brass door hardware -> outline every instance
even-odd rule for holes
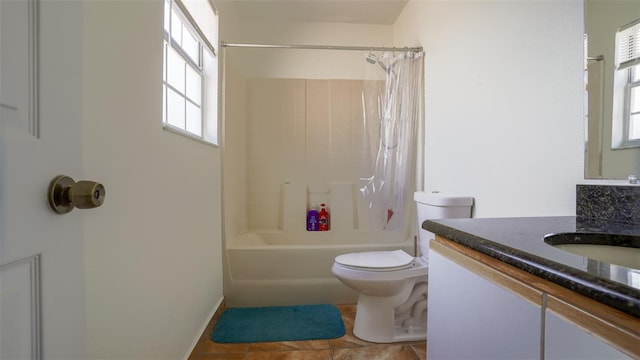
[[[103,185],[99,183],[91,181],[80,181],[76,182],[70,177],[63,175],[59,175],[51,181],[48,194],[49,204],[54,211],[59,214],[64,214],[70,212],[75,207],[81,209],[86,209],[98,207],[104,202],[105,193],[105,189]]]

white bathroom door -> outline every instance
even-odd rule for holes
[[[0,1],[0,359],[38,359],[42,358],[81,359],[86,357],[82,211],[75,210],[65,215],[54,213],[48,204],[47,191],[50,181],[61,173],[77,179],[82,178],[82,1],[46,1],[34,0]]]

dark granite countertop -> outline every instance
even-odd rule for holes
[[[487,218],[426,220],[422,226],[425,230],[432,232],[487,255],[627,313],[640,318],[640,270],[598,261],[564,251],[547,244],[543,239],[545,235],[569,232],[592,232],[613,234],[640,235],[640,226],[578,217],[530,217],[528,218]]]

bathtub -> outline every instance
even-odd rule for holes
[[[388,233],[372,234],[367,231],[289,232],[271,230],[242,233],[226,243],[225,303],[231,307],[266,306],[327,303],[332,304],[348,304],[357,302],[357,293],[344,285],[332,275],[331,268],[335,257],[341,254],[352,252],[393,250],[402,249],[410,254],[414,254],[414,239],[405,233]]]

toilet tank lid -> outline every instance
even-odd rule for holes
[[[429,205],[438,206],[471,206],[473,203],[473,198],[468,196],[462,196],[445,193],[442,193],[437,191],[429,192],[419,191],[414,193],[414,200],[417,202]]]

